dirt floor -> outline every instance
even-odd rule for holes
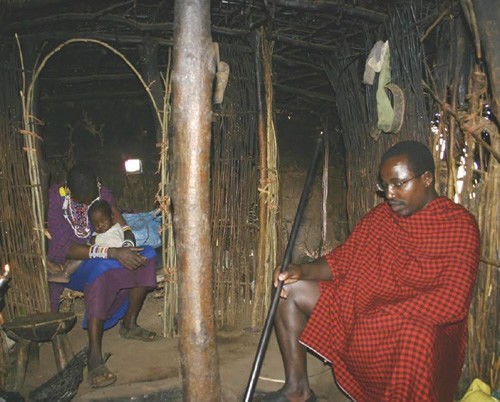
[[[156,342],[146,343],[133,340],[122,339],[118,333],[118,326],[105,332],[102,350],[111,354],[107,365],[118,377],[116,383],[108,387],[99,389],[91,389],[86,380],[86,369],[74,401],[182,401],[178,342],[178,338],[165,338]],[[217,344],[223,401],[241,401],[245,393],[261,334],[243,329],[221,330],[217,332]],[[330,401],[345,402],[349,401],[337,388],[332,378],[330,368],[311,355],[308,360],[311,386],[321,401]],[[256,389],[261,390],[276,390],[280,388],[284,377],[280,356],[273,333],[266,352]],[[38,368],[30,364],[22,394],[27,396],[29,392],[55,375],[56,371],[53,353],[49,342],[40,347],[40,363]],[[161,318],[163,299],[149,294],[138,322],[144,327],[161,333],[163,326]],[[77,323],[68,335],[74,352],[79,351],[86,346],[87,340],[86,333],[81,327],[81,320],[83,313],[83,303],[77,299],[74,310],[77,315]],[[171,395],[168,390],[175,390]]]

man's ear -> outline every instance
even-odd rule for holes
[[[422,178],[424,183],[426,187],[433,186],[434,178],[433,174],[429,171],[427,171],[422,174]]]

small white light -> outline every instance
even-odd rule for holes
[[[139,159],[129,159],[124,162],[125,170],[126,174],[138,174],[142,173],[142,161]]]

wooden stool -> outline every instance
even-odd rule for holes
[[[17,342],[16,371],[14,390],[17,391],[23,387],[27,368],[30,349],[34,342],[37,350],[40,342],[52,342],[53,350],[58,371],[60,371],[66,366],[73,356],[73,352],[69,340],[66,335],[72,328],[76,320],[76,315],[73,313],[65,313],[45,312],[16,318],[13,320],[4,324],[3,327],[8,337]]]

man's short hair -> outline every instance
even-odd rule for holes
[[[408,165],[409,169],[415,174],[419,175],[429,170],[434,175],[435,166],[433,157],[427,146],[417,141],[402,141],[393,146],[384,153],[381,159],[381,165],[388,159],[397,156],[403,155],[407,157]]]

